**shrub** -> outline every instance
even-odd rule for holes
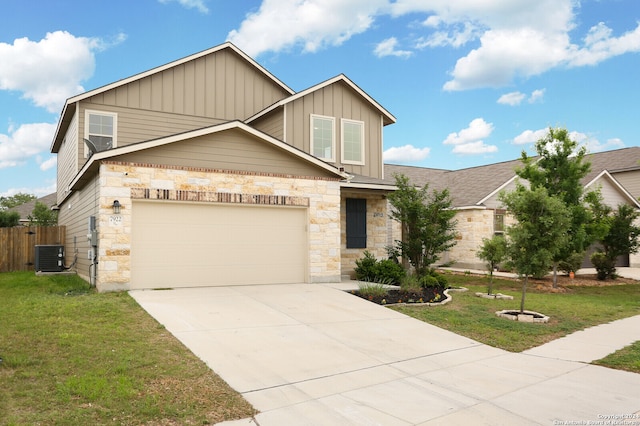
[[[355,260],[356,266],[355,271],[357,280],[366,281],[374,281],[375,272],[374,268],[377,262],[376,258],[368,250],[364,250],[364,258]]]
[[[605,280],[608,278],[616,279],[615,269],[615,261],[607,257],[605,253],[601,252],[596,252],[591,255],[591,261],[595,268],[597,272],[597,280]]]
[[[378,261],[369,251],[364,251],[364,258],[356,260],[356,266],[355,271],[356,275],[356,279],[369,282],[382,282],[390,284],[398,284],[405,275],[405,272],[401,265],[400,265],[391,259],[386,259]]]
[[[374,266],[374,274],[377,279],[382,279],[389,280],[393,283],[400,283],[401,279],[406,275],[404,268],[399,264],[390,259],[385,259],[377,262]]]
[[[431,275],[424,275],[419,280],[421,287],[426,288],[438,287],[440,285],[437,278],[435,276]]]

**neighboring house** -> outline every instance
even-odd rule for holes
[[[458,223],[456,245],[440,259],[444,262],[453,261],[457,267],[472,269],[484,269],[484,262],[477,258],[476,254],[482,243],[483,238],[489,238],[495,234],[503,233],[508,224],[509,218],[498,198],[501,191],[509,191],[515,189],[516,177],[515,170],[523,166],[520,159],[511,161],[453,171],[447,170],[394,165],[389,164],[385,165],[386,178],[389,183],[393,182],[393,174],[405,174],[417,185],[429,184],[431,189],[449,189],[453,202],[453,206],[457,211],[456,219]],[[640,147],[632,147],[586,155],[585,160],[591,163],[591,172],[582,180],[586,190],[600,188],[605,203],[614,207],[621,203],[626,203],[640,209]],[[623,260],[621,264],[627,266],[640,267],[640,254],[634,254]],[[394,234],[393,239],[399,239],[400,235]]]
[[[57,205],[56,201],[57,197],[56,193],[52,193],[40,198],[36,199],[30,201],[17,206],[13,208],[9,209],[9,211],[14,211],[20,213],[19,225],[29,226],[30,222],[29,216],[31,216],[37,202],[44,204],[48,207],[54,207]]]
[[[60,225],[66,226],[66,253],[78,253],[77,274],[94,283],[100,291],[197,286],[310,282],[336,282],[353,271],[354,261],[367,249],[379,257],[385,256],[385,246],[392,241],[392,227],[388,229],[386,194],[395,187],[386,181],[382,156],[384,127],[395,122],[395,117],[343,74],[297,93],[229,42],[66,100],[50,150],[58,156],[57,197]]]

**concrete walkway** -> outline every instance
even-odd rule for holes
[[[562,422],[598,422],[607,416],[640,415],[640,375],[587,364],[572,359],[570,347],[580,351],[599,342],[583,342],[591,337],[568,337],[562,347],[516,354],[487,346],[324,285],[284,285],[186,289],[163,291],[135,291],[130,294],[154,317],[261,412],[254,418],[224,423],[224,426],[341,425],[553,425]],[[637,335],[639,316],[629,322],[611,323],[604,336],[619,335],[615,343],[606,343],[607,350],[640,339]],[[603,338],[597,327],[587,333],[595,339]],[[594,352],[588,358],[600,355]]]

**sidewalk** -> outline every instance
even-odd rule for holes
[[[640,340],[640,315],[622,319],[592,327],[579,331],[537,347],[521,352],[524,354],[556,359],[589,363],[602,358],[635,342]]]

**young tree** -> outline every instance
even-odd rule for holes
[[[483,238],[483,244],[477,253],[477,257],[487,262],[490,278],[487,295],[492,295],[493,276],[493,272],[500,262],[504,260],[506,256],[506,251],[507,247],[505,238],[501,235],[494,235],[491,239]]]
[[[402,229],[402,241],[396,241],[396,246],[401,255],[408,260],[415,269],[418,275],[425,275],[429,266],[437,261],[439,254],[447,250],[455,245],[455,235],[454,231],[457,223],[454,219],[456,212],[450,208],[452,203],[448,190],[436,191],[429,192],[428,185],[418,188],[410,183],[408,177],[396,174],[395,179],[398,190],[389,195],[388,199],[392,207],[391,217],[401,223]]]
[[[636,220],[640,217],[640,213],[636,209],[629,205],[625,204],[619,204],[616,210],[599,202],[593,206],[596,219],[596,225],[602,232],[598,240],[601,245],[600,251],[593,254],[591,259],[597,271],[597,277],[600,281],[609,278],[614,278],[616,269],[615,265],[618,257],[622,255],[637,253],[640,248],[640,226],[635,225]]]
[[[568,237],[554,256],[553,263],[553,286],[557,287],[557,273],[558,265],[562,265],[564,269],[574,270],[578,268],[586,250],[594,241],[593,236],[589,234],[587,225],[590,219],[589,212],[584,203],[584,188],[581,180],[590,172],[590,163],[584,160],[586,153],[586,147],[578,148],[577,142],[571,140],[566,129],[558,128],[550,128],[546,136],[536,142],[535,147],[539,157],[530,157],[523,151],[522,156],[523,168],[515,172],[519,177],[527,180],[533,190],[541,186],[546,189],[548,194],[561,200],[567,208],[570,219],[570,226],[567,231]]]
[[[48,207],[44,203],[36,202],[31,214],[28,217],[30,224],[40,226],[53,226],[57,224],[57,212]]]
[[[524,311],[526,291],[529,276],[537,276],[542,275],[548,271],[557,253],[564,244],[570,224],[568,211],[564,203],[557,198],[549,196],[544,186],[529,190],[519,183],[514,191],[500,194],[501,200],[518,222],[508,227],[506,233],[508,238],[507,245],[507,255],[511,265],[523,280],[520,313]]]

